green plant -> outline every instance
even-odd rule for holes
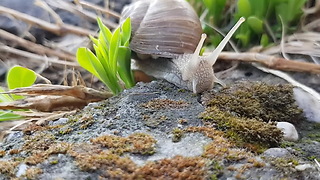
[[[235,20],[239,17],[246,17],[247,21],[240,29],[236,36],[244,46],[248,46],[250,42],[254,38],[260,39],[260,44],[264,46],[268,45],[270,41],[269,38],[271,37],[276,38],[273,40],[280,39],[282,31],[286,31],[287,28],[292,29],[296,29],[297,24],[299,19],[302,14],[302,9],[306,1],[307,0],[258,0],[260,1],[252,0],[238,0],[237,5],[237,11],[234,16]],[[286,29],[282,29],[282,24],[283,26]]]
[[[29,69],[19,66],[15,66],[11,68],[10,68],[7,74],[6,82],[7,82],[8,89],[12,89],[31,86],[35,81],[37,77],[36,73],[33,71]],[[3,121],[17,119],[23,118],[21,116],[11,112],[7,111],[0,111],[0,121]],[[9,94],[0,94],[0,102],[10,102],[18,99],[22,99],[24,97],[12,94],[8,95]],[[4,89],[0,87],[0,93],[5,93]]]
[[[131,69],[131,51],[129,47],[129,42],[131,34],[131,23],[129,18],[125,20],[123,24],[119,27],[112,33],[102,22],[99,17],[97,20],[100,30],[98,38],[90,37],[93,43],[95,54],[87,48],[82,47],[78,49],[76,56],[79,63],[83,68],[87,70],[99,79],[111,90],[113,94],[117,94],[123,90],[123,83],[125,88],[129,88],[135,85],[133,75]]]
[[[281,39],[282,31],[290,33],[296,30],[300,18],[303,12],[302,10],[307,0],[236,0],[238,1],[230,0],[188,0],[195,8],[200,16],[207,9],[207,14],[204,20],[210,24],[218,27],[223,32],[227,32],[230,26],[230,22],[232,24],[241,17],[245,17],[247,22],[244,22],[236,33],[236,39],[238,39],[242,48],[259,44],[263,46],[267,46],[274,42],[278,42]],[[204,30],[205,33],[209,34],[209,40],[213,45],[217,45],[220,41],[223,38],[210,27],[205,25]]]

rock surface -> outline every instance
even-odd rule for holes
[[[0,179],[6,179],[12,177],[35,179],[53,179],[57,178],[66,179],[138,179],[142,177],[146,178],[183,179],[235,179],[239,178],[250,179],[318,179],[320,175],[312,159],[320,157],[318,150],[320,146],[315,133],[313,138],[310,133],[318,131],[316,124],[304,121],[297,127],[302,139],[297,142],[282,141],[281,148],[271,148],[264,153],[251,151],[236,142],[228,137],[225,131],[216,129],[215,125],[206,123],[198,116],[206,109],[199,96],[163,81],[154,81],[146,84],[140,82],[133,88],[102,102],[90,104],[76,115],[51,122],[45,127],[31,126],[22,132],[17,132],[8,136],[5,142],[1,143]],[[215,93],[219,93],[219,88],[215,88]],[[225,79],[227,83],[232,79]],[[258,71],[253,70],[254,74]]]

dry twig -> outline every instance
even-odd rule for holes
[[[246,62],[253,62],[261,64],[269,68],[287,71],[308,72],[318,74],[320,74],[320,65],[319,65],[312,63],[295,61],[291,60],[287,60],[283,58],[257,53],[239,53],[227,52],[223,52],[219,54],[219,59],[227,61],[234,61],[234,60]]]
[[[55,85],[41,84],[37,84],[29,87],[17,88],[4,93],[11,93],[19,95],[27,96],[25,99],[13,101],[14,102],[4,102],[0,103],[0,109],[35,109],[39,111],[45,111],[43,112],[62,110],[71,110],[75,109],[82,108],[88,104],[88,103],[100,101],[108,98],[112,96],[112,93],[106,92],[102,92],[89,88],[81,86],[75,86],[73,87],[69,86]]]
[[[121,15],[116,12],[109,9],[101,8],[101,7],[91,3],[85,1],[81,1],[79,0],[78,3],[85,7],[86,7],[102,12],[106,14],[114,17],[118,19],[120,19]]]
[[[55,56],[61,58],[59,59],[63,59],[71,61],[76,61],[76,59],[74,55],[70,54],[65,52],[59,51],[54,50],[35,43],[24,39],[17,36],[6,31],[0,29],[0,35],[2,38],[7,40],[12,41],[29,50],[30,51],[34,52],[41,55]]]
[[[0,7],[0,14],[10,15],[16,18],[28,23],[29,24],[37,26],[43,29],[53,33],[57,35],[63,35],[69,33],[71,33],[84,36],[93,35],[97,34],[96,33],[90,30],[84,29],[80,27],[70,25],[66,24],[56,25],[58,24],[53,24],[43,20],[15,10],[1,6]]]
[[[97,15],[93,13],[82,8],[80,7],[82,6],[76,6],[72,4],[62,0],[56,0],[54,1],[50,0],[46,0],[47,3],[51,6],[65,10],[77,15],[85,18],[88,19],[93,22],[96,22],[97,16]],[[102,19],[102,20],[107,27],[111,28],[115,28],[119,25],[118,24],[106,19]],[[114,14],[112,15],[117,16],[117,14],[111,13],[111,12],[101,8],[98,10],[100,10],[105,13]],[[92,5],[89,3],[85,3],[87,6],[87,4]],[[94,7],[99,7],[97,6],[91,5]]]
[[[67,61],[56,59],[58,58],[47,57],[43,55],[36,54],[21,50],[11,47],[4,45],[0,45],[0,52],[4,52],[18,55],[24,57],[34,60],[48,62],[55,65],[59,65],[63,67],[68,66],[76,67],[80,67],[78,63],[74,62]]]

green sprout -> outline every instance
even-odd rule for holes
[[[31,86],[35,81],[37,77],[36,73],[33,71],[29,69],[19,66],[15,66],[11,68],[10,68],[7,74],[6,82],[7,82],[8,89],[13,89],[18,88]],[[0,121],[4,121],[18,119],[22,118],[22,116],[16,114],[11,112],[12,111],[0,111]],[[22,96],[20,96],[12,94],[0,94],[0,103],[3,102],[9,102],[20,99],[25,98]],[[0,87],[0,93],[4,93],[5,91],[4,89]]]
[[[95,76],[100,80],[110,89],[113,94],[119,94],[123,89],[123,83],[126,89],[127,88],[133,87],[135,84],[132,71],[131,70],[131,51],[129,47],[129,42],[131,34],[131,23],[129,18],[126,19],[121,26],[116,29],[113,33],[103,24],[100,18],[97,19],[100,31],[98,38],[90,37],[93,43],[95,54],[87,48],[82,47],[77,50],[77,59],[80,65]]]

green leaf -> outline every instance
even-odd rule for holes
[[[93,37],[94,36],[89,35],[89,37],[94,44],[97,45],[98,43],[98,39]]]
[[[219,25],[223,14],[224,8],[225,10],[226,2],[228,1],[224,0],[203,0],[203,2],[208,10],[209,10],[209,14],[213,17],[213,20],[214,24]]]
[[[106,71],[102,64],[98,59],[89,49],[85,48],[79,48],[77,54],[77,58],[80,65],[87,70],[93,74],[100,79],[103,83],[107,85],[107,86],[114,94],[118,94],[121,90],[121,87],[120,87],[114,74],[112,74],[108,71]],[[78,60],[78,54],[79,52],[79,57],[81,56],[80,60],[79,58]]]
[[[249,0],[238,0],[237,4],[238,10],[238,15],[239,17],[243,17],[247,18],[248,17],[252,14],[251,7]]]
[[[34,71],[31,70],[20,66],[14,66],[8,71],[7,78],[8,89],[13,89],[23,87],[27,87],[33,85],[37,77]]]
[[[98,17],[97,20],[100,31],[100,33],[101,31],[104,38],[105,38],[105,42],[108,43],[111,41],[112,34],[110,30],[103,24],[102,20]],[[109,44],[108,45],[109,47]]]
[[[125,84],[126,88],[130,88],[134,86],[135,84],[132,71],[131,70],[131,51],[129,48],[125,47],[119,47],[119,52],[117,57],[118,67],[118,72],[120,77]]]
[[[22,116],[6,111],[0,111],[0,121],[5,121],[12,120],[21,119],[22,117]]]
[[[91,61],[88,57],[87,51],[91,51],[89,50],[88,49],[84,47],[81,47],[77,49],[76,57],[79,64],[79,65],[88,71],[92,74],[100,79],[100,76],[99,75],[90,61]]]
[[[134,83],[133,75],[131,69],[131,50],[128,48],[131,34],[131,23],[129,18],[125,20],[125,22],[112,33],[102,22],[100,18],[96,18],[100,29],[99,35],[97,39],[91,36],[90,37],[93,42],[93,46],[95,54],[86,48],[79,48],[77,52],[77,59],[80,65],[91,73],[97,77],[111,90],[113,94],[117,94],[122,91],[123,82],[127,88],[132,87]]]
[[[127,18],[123,23],[121,26],[121,46],[123,46],[128,47],[129,45],[131,34],[131,22],[130,18]]]
[[[250,16],[247,20],[247,22],[251,29],[257,34],[262,34],[260,33],[264,32],[263,25],[263,21],[257,17],[255,16]]]
[[[269,41],[269,37],[265,34],[264,34],[261,36],[260,45],[264,47],[268,46],[270,42]]]
[[[256,16],[260,19],[266,18],[266,15],[268,7],[269,0],[249,0],[252,13],[251,14],[252,16]]]
[[[115,75],[117,72],[117,59],[118,51],[120,44],[120,28],[117,28],[114,32],[111,39],[109,50],[109,60],[111,69],[109,70],[112,71]]]
[[[37,77],[37,76],[34,71],[30,70],[30,69],[19,66],[15,66],[10,69],[9,70],[7,74],[7,84],[9,89],[13,89],[18,88],[31,86],[35,81]],[[23,98],[23,96],[20,96],[12,94],[13,95],[11,95],[14,100]]]

